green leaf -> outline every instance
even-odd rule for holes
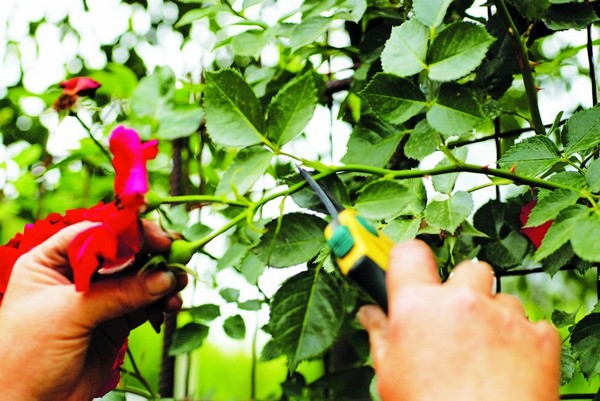
[[[421,120],[415,127],[411,133],[404,147],[404,152],[407,157],[421,161],[422,159],[431,154],[437,149],[440,143],[440,135],[428,124],[426,120]]]
[[[215,319],[221,315],[219,306],[215,304],[205,304],[201,305],[195,306],[189,309],[190,314],[194,320],[211,321]]]
[[[470,214],[473,208],[473,200],[469,193],[460,191],[443,201],[432,201],[425,210],[425,218],[431,226],[453,233]]]
[[[297,366],[301,361],[316,358],[323,354],[333,343],[338,336],[343,318],[342,297],[339,285],[325,272],[312,269],[294,276],[287,280],[276,293],[272,301],[270,321],[266,329],[273,337],[271,346],[287,356],[290,371],[294,371]]]
[[[226,170],[218,184],[215,193],[226,198],[234,198],[238,195],[243,195],[248,192],[260,177],[262,177],[269,166],[273,156],[271,152],[261,147],[253,146],[240,150],[231,166]]]
[[[591,162],[586,172],[585,178],[592,192],[596,193],[600,192],[600,159],[597,159]]]
[[[227,69],[216,72],[206,72],[206,85],[204,102],[206,121],[208,132],[212,139],[220,145],[244,147],[264,142],[265,123],[260,104],[252,90],[237,71]]]
[[[571,339],[572,349],[576,358],[579,362],[579,366],[583,374],[587,379],[600,374],[600,358],[597,357],[600,355],[600,314],[596,313],[592,313],[582,319],[575,325],[571,334]]]
[[[139,117],[147,116],[152,118],[156,118],[169,101],[173,98],[175,91],[175,76],[172,70],[168,67],[157,67],[153,73],[141,79],[130,100],[130,106],[133,113]]]
[[[426,60],[429,37],[429,29],[416,20],[412,19],[404,22],[400,26],[392,28],[390,37],[386,43],[381,55],[382,68],[384,72],[393,74],[404,77],[414,75],[423,70],[426,66]]]
[[[249,245],[236,242],[228,246],[225,252],[217,262],[217,269],[221,270],[228,267],[234,267],[239,265],[247,253],[249,249]]]
[[[567,128],[564,140],[564,149],[567,157],[575,153],[586,153],[591,150],[594,146],[600,144],[600,108],[592,108],[575,113],[567,122]]]
[[[263,301],[254,299],[252,300],[248,300],[243,302],[239,302],[238,304],[238,308],[242,310],[251,311],[257,311],[261,309],[263,305]]]
[[[574,231],[578,229],[579,225],[585,218],[588,213],[588,209],[581,205],[576,205],[562,211],[557,217],[548,230],[540,246],[534,255],[534,261],[540,261],[546,258],[561,248],[572,236]]]
[[[433,28],[441,24],[448,8],[452,1],[453,0],[413,0],[413,10],[417,19],[426,26]]]
[[[439,95],[427,113],[427,120],[430,125],[445,136],[460,135],[470,131],[483,120],[483,116],[480,104],[471,91],[464,87],[454,84],[445,84],[441,87]]]
[[[432,177],[432,183],[435,190],[441,193],[449,195],[453,192],[455,184],[459,176],[459,173],[449,173],[447,174],[436,175]],[[455,158],[462,161],[466,160],[468,149],[465,147],[459,148],[452,151]],[[450,166],[454,163],[446,158],[444,158],[435,166],[438,167]]]
[[[246,327],[245,323],[243,319],[240,315],[234,315],[229,317],[224,321],[223,328],[226,334],[231,338],[239,340],[244,339],[246,332]]]
[[[480,65],[486,54],[490,46],[495,39],[481,26],[466,22],[457,22],[451,24],[439,33],[434,40],[429,51],[429,76],[432,80],[439,81],[450,81],[458,79],[466,75],[471,72]]]
[[[240,267],[240,271],[249,284],[256,285],[258,281],[258,279],[266,269],[266,265],[258,256],[251,252],[250,252],[242,259]]]
[[[401,124],[422,111],[426,105],[425,95],[409,80],[395,76],[391,74],[377,73],[371,81],[360,94],[361,98],[365,100],[376,114],[385,121],[391,124]]]
[[[190,226],[185,228],[182,233],[185,239],[189,241],[195,241],[205,237],[213,231],[211,227],[205,225],[199,222],[197,222]]]
[[[13,161],[17,163],[20,168],[26,168],[39,161],[41,157],[42,153],[42,149],[41,145],[37,144],[31,144],[26,147],[17,155],[13,157]]]
[[[545,14],[550,6],[551,0],[509,0],[510,4],[512,4],[520,13],[526,17],[531,20],[538,20],[542,18]]]
[[[600,241],[598,241],[598,235],[600,232],[600,216],[598,213],[594,213],[589,216],[579,221],[576,227],[572,232],[571,242],[575,254],[584,260],[594,262],[600,262]]]
[[[552,30],[581,29],[585,29],[589,25],[598,21],[598,18],[590,4],[584,3],[571,3],[567,4],[552,4],[544,17],[543,21],[548,28]]]
[[[341,204],[349,206],[350,202],[347,190],[344,184],[337,175],[330,175],[317,180],[317,182],[324,190]],[[315,192],[316,191],[307,186],[292,195],[292,198],[297,205],[303,208],[314,210],[323,213],[328,213],[321,200]],[[297,180],[303,180],[301,177],[297,176]]]
[[[377,118],[371,115],[366,115],[361,117],[359,123],[354,127],[347,144],[347,151],[341,161],[346,164],[358,164],[376,167],[382,167],[386,166],[398,147],[404,133],[396,129],[392,126]]]
[[[561,385],[564,385],[570,382],[573,378],[576,370],[577,364],[575,357],[570,347],[564,346],[563,345],[561,355],[561,360],[560,364],[561,368]]]
[[[272,99],[267,111],[268,115],[267,124],[267,137],[278,145],[282,145],[292,140],[299,135],[313,116],[318,101],[317,94],[317,90],[312,72],[308,72],[293,79],[282,88]]]
[[[290,43],[292,51],[293,52],[305,46],[315,43],[319,37],[323,35],[327,30],[332,21],[332,18],[316,16],[304,20],[293,28],[290,37]]]
[[[578,309],[573,312],[569,313],[559,310],[554,310],[551,317],[552,323],[558,328],[570,326],[574,324],[577,316]]]
[[[267,31],[259,29],[250,29],[234,36],[231,39],[231,45],[232,49],[236,55],[252,57],[255,59],[259,58],[264,47],[268,44],[272,37],[272,35]]]
[[[507,236],[498,240],[485,245],[484,249],[484,253],[487,261],[493,265],[503,269],[508,269],[516,267],[522,263],[529,249],[529,242],[521,235],[515,231],[511,231]]]
[[[383,227],[382,232],[388,236],[393,242],[398,243],[412,239],[416,238],[421,222],[421,218],[414,218],[412,219],[397,219],[393,220]]]
[[[561,160],[561,156],[555,144],[544,136],[536,135],[513,145],[504,155],[499,161],[501,167],[507,169],[514,169],[517,174],[534,177],[539,175],[549,169]]]
[[[207,336],[209,332],[209,327],[199,323],[193,322],[185,325],[175,331],[171,345],[168,351],[169,355],[174,356],[190,352],[191,351],[200,347]]]
[[[164,107],[160,108],[157,117],[159,123],[159,127],[158,131],[155,135],[156,138],[162,140],[171,140],[189,136],[197,132],[200,126],[203,115],[202,109],[197,105],[178,105],[174,107]]]
[[[537,202],[536,206],[532,210],[525,227],[536,227],[554,219],[564,209],[575,204],[579,198],[578,193],[567,189],[557,189],[547,196]]]
[[[409,214],[414,212],[415,206],[419,201],[417,195],[407,187],[395,181],[377,181],[366,186],[360,193],[356,201],[355,206],[360,215],[368,219],[377,220],[381,220],[395,217],[404,213]]]
[[[271,267],[286,267],[303,263],[314,257],[325,244],[325,240],[323,232],[326,224],[323,220],[313,215],[298,213],[292,213],[283,216],[281,220],[281,225],[279,228],[278,219],[274,219],[265,226],[265,233],[262,237],[260,243],[254,250],[261,260]]]
[[[357,23],[362,19],[364,15],[368,5],[366,0],[343,0],[337,2],[338,9],[335,13],[335,17],[350,21]]]
[[[229,302],[237,302],[238,298],[239,298],[240,292],[238,289],[232,288],[224,288],[219,291],[219,295],[226,301]]]
[[[175,25],[175,29],[192,23],[203,18],[215,15],[219,12],[224,12],[231,11],[224,5],[214,5],[208,7],[200,8],[196,8],[189,11],[184,14]],[[194,0],[197,2],[203,2],[203,0]]]

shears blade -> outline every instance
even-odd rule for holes
[[[296,165],[297,168],[302,177],[306,180],[308,184],[311,188],[315,192],[327,211],[330,216],[335,220],[337,220],[339,212],[345,209],[319,185],[312,177],[309,172],[304,169],[298,165]]]

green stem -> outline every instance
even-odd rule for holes
[[[507,27],[508,33],[514,47],[524,83],[532,121],[531,121],[534,131],[539,135],[545,135],[545,132],[539,109],[537,97],[537,89],[534,80],[530,61],[528,57],[527,50],[516,26],[508,10],[504,0],[496,0],[495,2],[500,16]]]
[[[141,383],[151,396],[152,400],[158,398],[158,396],[144,377],[141,373],[133,355],[130,348],[128,346],[127,350],[127,354],[130,361],[131,365],[134,370],[134,377]]]
[[[88,135],[103,154],[107,159],[110,165],[111,164],[112,166],[112,158],[110,154],[106,149],[93,135],[91,131],[91,128],[86,125],[82,120],[77,113],[71,113],[78,121],[88,134]]]
[[[237,215],[231,220],[226,224],[219,229],[207,236],[196,241],[190,243],[192,248],[198,249],[202,248],[206,244],[236,225],[244,220],[249,212],[250,211],[255,209],[252,206]]]
[[[160,197],[159,203],[162,204],[167,203],[171,204],[188,203],[216,203],[229,205],[236,206],[248,206],[251,204],[249,201],[235,200],[227,199],[221,196],[201,195],[182,195],[178,196],[164,196]]]

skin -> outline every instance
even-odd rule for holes
[[[560,338],[555,328],[547,322],[532,323],[526,318],[522,305],[515,297],[505,294],[493,295],[491,290],[495,280],[492,269],[487,263],[467,261],[457,265],[452,275],[443,285],[440,280],[434,255],[425,243],[416,240],[396,246],[391,255],[391,267],[387,274],[389,305],[389,318],[376,306],[364,306],[359,312],[359,320],[369,333],[373,360],[378,379],[378,388],[383,401],[417,401],[424,400],[469,401],[483,400],[508,401],[554,401],[559,399],[560,361]]]
[[[69,268],[67,257],[67,246],[77,234],[94,224],[83,222],[66,228],[21,257],[15,265],[0,311],[0,357],[3,367],[0,376],[0,400],[40,401],[61,400],[91,400],[105,382],[119,349],[131,330],[149,319],[155,327],[160,325],[164,312],[174,312],[182,306],[178,293],[187,283],[185,275],[178,276],[166,271],[152,271],[141,274],[130,272],[112,276],[93,282],[88,293],[76,292],[73,284],[64,274]],[[144,221],[145,242],[144,253],[161,253],[169,250],[171,239],[158,226]]]

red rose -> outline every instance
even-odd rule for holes
[[[101,85],[100,83],[88,77],[75,77],[60,83],[59,86],[63,89],[63,93],[56,100],[53,105],[53,108],[57,111],[70,110],[81,96],[93,96],[97,90]]]
[[[546,222],[541,225],[533,227],[523,227],[527,222],[532,210],[536,205],[538,201],[534,200],[523,205],[520,211],[520,219],[522,227],[520,232],[527,236],[530,240],[535,248],[538,249],[541,245],[542,241],[553,222],[552,220]]]
[[[108,377],[102,388],[98,392],[95,396],[96,398],[103,397],[107,393],[117,387],[120,380],[120,367],[123,365],[125,356],[128,348],[128,340],[127,338],[119,350]]]
[[[145,203],[144,197],[148,190],[148,184],[146,164],[147,161],[155,158],[158,152],[158,142],[154,140],[142,143],[139,136],[136,131],[126,128],[122,126],[118,126],[113,132],[110,139],[110,149],[114,156],[113,163],[116,173],[116,177],[114,183],[114,188],[118,203],[124,207],[132,207],[137,208]]]

